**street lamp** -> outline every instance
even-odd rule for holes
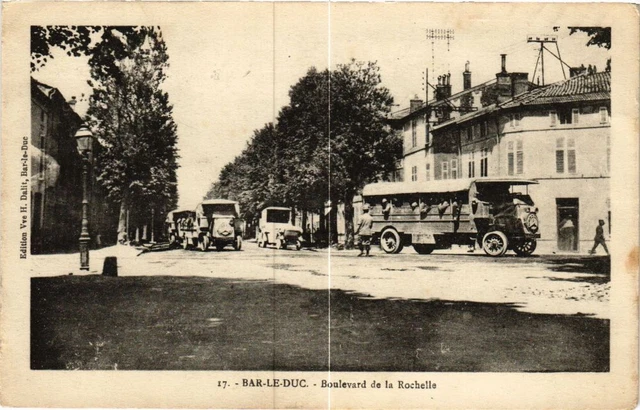
[[[90,243],[88,212],[89,201],[88,198],[88,183],[87,179],[88,173],[88,168],[91,164],[90,161],[93,142],[93,135],[84,123],[75,134],[78,151],[82,158],[83,168],[82,181],[83,185],[82,214],[81,233],[79,239],[80,261],[80,270],[89,270],[89,241]]]

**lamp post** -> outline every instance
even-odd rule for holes
[[[82,180],[83,189],[82,206],[82,216],[81,231],[79,239],[80,261],[80,270],[89,270],[89,241],[90,243],[88,212],[89,203],[88,194],[88,169],[90,165],[91,152],[93,141],[93,135],[84,123],[75,135],[78,151],[82,158],[83,167]]]

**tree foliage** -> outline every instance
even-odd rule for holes
[[[327,201],[344,204],[348,242],[352,237],[353,198],[365,183],[385,178],[394,171],[396,162],[401,154],[402,141],[385,123],[393,103],[389,90],[382,86],[379,68],[375,62],[364,63],[353,60],[348,64],[340,65],[333,71],[310,68],[305,76],[292,86],[289,93],[290,103],[281,109],[276,124],[268,124],[262,129],[255,132],[246,149],[235,160],[224,167],[217,182],[212,185],[207,198],[217,197],[237,199],[249,215],[254,215],[265,205],[283,205],[320,213]]]
[[[586,33],[590,37],[586,45],[590,46],[594,45],[599,47],[603,47],[607,49],[611,48],[611,27],[569,27],[571,35],[577,32],[582,32]]]
[[[134,209],[144,214],[152,209],[166,210],[175,206],[177,202],[176,178],[177,160],[177,132],[168,95],[161,87],[166,77],[165,71],[168,66],[167,50],[159,29],[151,27],[130,28],[133,35],[123,36],[121,29],[106,28],[102,31],[101,40],[94,48],[90,62],[92,79],[89,83],[93,89],[88,112],[88,122],[93,132],[104,148],[97,160],[97,177],[113,202],[121,204],[121,218],[119,231],[122,231],[123,214],[131,205],[136,204]]]
[[[30,36],[31,54],[31,71],[37,71],[47,63],[49,59],[54,59],[52,49],[60,48],[69,56],[76,57],[87,56],[91,58],[90,65],[95,66],[102,65],[104,70],[117,73],[115,62],[128,57],[131,48],[127,46],[139,39],[141,28],[132,26],[31,26]],[[102,52],[106,48],[110,49],[111,53],[107,54]]]

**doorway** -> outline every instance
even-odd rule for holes
[[[563,251],[578,251],[579,225],[579,198],[556,198],[557,214],[557,233],[558,243],[557,241],[558,250]]]

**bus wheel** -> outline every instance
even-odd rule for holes
[[[535,250],[537,245],[537,241],[534,239],[526,239],[525,241],[514,246],[514,250],[517,255],[520,256],[530,256]]]
[[[295,249],[299,251],[300,249],[301,251],[302,246],[302,242],[298,239],[296,242]]]
[[[210,244],[210,241],[208,236],[202,236],[199,240],[199,247],[202,252],[206,252]]]
[[[236,251],[237,251],[241,250],[242,246],[242,237],[239,235],[237,235],[234,242],[233,246]]]
[[[399,234],[395,229],[391,228],[386,228],[382,233],[380,237],[380,246],[385,252],[390,254],[399,253],[402,249],[401,238]]]
[[[500,231],[492,231],[484,235],[482,243],[482,247],[486,254],[491,256],[496,257],[504,255],[507,250],[508,246],[508,241],[506,236]]]
[[[435,248],[434,247],[434,246],[422,244],[414,244],[413,247],[415,251],[419,254],[431,254]]]

